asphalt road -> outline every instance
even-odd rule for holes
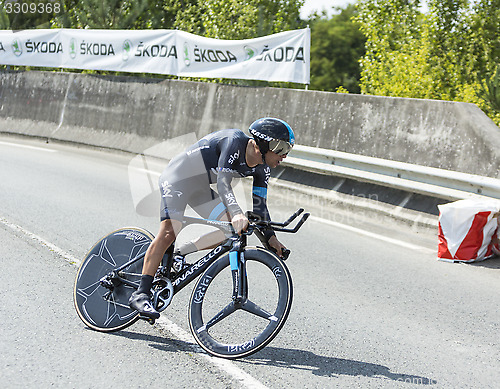
[[[4,388],[49,387],[92,388],[105,386],[127,388],[151,387],[208,388],[266,387],[270,388],[393,387],[498,388],[500,381],[500,258],[473,265],[436,262],[436,240],[379,223],[361,225],[369,234],[312,218],[298,234],[279,237],[293,250],[288,263],[294,282],[294,303],[287,323],[276,339],[264,350],[244,360],[226,362],[208,356],[194,346],[188,335],[187,306],[190,290],[183,290],[163,314],[159,324],[153,327],[143,322],[113,334],[98,333],[85,327],[76,314],[72,300],[73,284],[78,262],[98,238],[119,227],[137,225],[156,233],[157,218],[137,215],[131,194],[128,167],[133,156],[27,139],[0,136],[0,316],[0,382]],[[271,193],[271,212],[281,217],[293,210],[279,194]]]

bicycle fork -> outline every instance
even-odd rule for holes
[[[230,266],[232,275],[233,287],[233,294],[232,298],[235,304],[236,305],[240,305],[245,303],[248,297],[248,286],[246,268],[246,262],[244,256],[243,247],[246,245],[241,242],[237,242],[229,253]],[[242,237],[243,239],[247,237]]]

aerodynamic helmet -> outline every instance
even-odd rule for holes
[[[292,128],[283,120],[275,118],[262,118],[257,120],[250,125],[249,130],[260,150],[264,156],[269,150],[279,155],[287,155],[291,150],[295,142],[295,137]]]

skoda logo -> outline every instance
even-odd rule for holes
[[[123,61],[127,61],[129,59],[131,50],[132,50],[132,42],[128,39],[124,41],[122,47],[123,51],[122,52],[122,59]]]
[[[12,43],[12,49],[15,56],[19,57],[22,53],[22,44],[20,40],[19,39],[15,39]]]
[[[189,46],[187,42],[185,42],[183,47],[184,57],[184,62],[186,66],[190,66],[191,61],[190,63],[189,52]]]
[[[77,54],[76,49],[76,39],[74,38],[73,37],[70,41],[70,45],[69,54],[72,59],[75,59]]]
[[[245,53],[245,57],[244,59],[245,61],[249,60],[255,56],[257,52],[258,51],[254,48],[248,45],[245,45],[244,48]]]

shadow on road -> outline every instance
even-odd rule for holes
[[[301,350],[270,347],[267,347],[260,352],[241,361],[245,363],[256,364],[308,371],[315,375],[331,377],[340,376],[361,376],[377,378],[385,378],[394,381],[418,384],[423,385],[432,385],[437,384],[437,381],[429,377],[425,377],[414,375],[391,372],[390,368],[382,365],[359,361],[318,355],[308,351]]]
[[[477,267],[483,267],[493,269],[500,269],[500,258],[499,256],[495,256],[495,257],[488,259],[479,262],[467,263],[467,265]]]
[[[424,377],[415,375],[392,372],[388,367],[382,365],[346,359],[318,355],[308,351],[273,347],[267,347],[248,358],[236,360],[237,363],[270,366],[287,369],[309,371],[314,375],[330,377],[343,376],[360,376],[377,378],[422,385],[436,385],[437,381],[429,377]],[[170,352],[184,351],[189,352],[204,352],[197,346],[187,342],[170,338],[126,331],[110,333],[131,339],[150,342],[150,346],[161,351]]]

